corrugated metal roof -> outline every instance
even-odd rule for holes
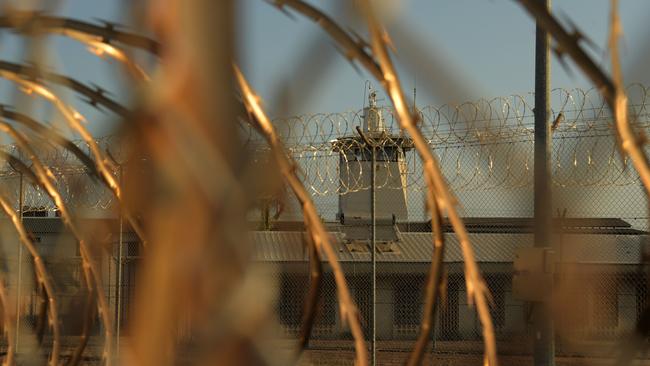
[[[619,218],[585,217],[587,218],[553,218],[553,232],[561,232],[565,234],[591,234],[612,235],[616,234],[637,235],[647,235],[649,232],[633,229],[631,224]],[[463,221],[469,233],[533,233],[535,219],[523,217],[464,217]],[[430,220],[421,222],[398,222],[396,225],[401,232],[430,232],[431,228]],[[280,221],[273,223],[274,229],[280,231],[299,231],[304,230],[304,223],[300,221]],[[329,231],[346,231],[346,225],[332,222],[326,223]],[[443,231],[447,233],[453,233],[453,228],[446,217],[443,221]],[[378,229],[382,225],[378,224]]]
[[[643,236],[633,235],[568,234],[563,236],[563,247],[560,260],[570,262],[612,264],[639,264]],[[285,262],[306,261],[309,255],[304,247],[301,232],[257,231],[251,233],[255,248],[254,259],[260,261]],[[529,247],[533,245],[533,235],[521,233],[471,233],[469,237],[478,262],[507,263],[512,262],[518,247]],[[377,253],[377,262],[426,263],[430,262],[433,248],[431,233],[398,233],[399,240],[393,244],[398,248],[395,253]],[[336,232],[331,232],[340,262],[370,262],[370,252],[351,252],[343,242],[343,234]],[[446,246],[444,262],[463,262],[461,249],[455,234],[447,233],[445,237]]]
[[[647,235],[648,232],[632,228],[631,224],[619,218],[586,217],[584,218],[553,218],[552,223],[552,229],[553,233],[572,234],[631,235]],[[469,233],[534,233],[534,218],[528,217],[464,217],[463,222],[466,228]],[[431,226],[430,222],[424,222],[420,223],[403,223],[397,224],[402,231],[431,231]],[[444,219],[442,226],[444,232],[453,233],[453,228],[448,219]]]
[[[277,262],[288,261],[305,261],[308,257],[307,252],[304,248],[303,241],[303,232],[297,232],[261,231],[252,232],[252,241],[255,246],[254,256],[256,260]]]
[[[304,243],[303,232],[291,231],[253,231],[251,234],[251,239],[254,245],[254,259],[260,261],[281,262],[304,261],[308,261],[308,251]],[[353,261],[351,254],[343,244],[342,234],[337,232],[330,232],[335,246],[339,254],[338,259],[342,261]],[[326,255],[321,250],[320,254],[323,259],[326,259]]]
[[[481,262],[511,262],[517,247],[532,246],[532,236],[529,234],[505,234],[483,233],[481,234],[469,234],[470,241],[475,253],[476,259]],[[400,233],[400,246],[407,254],[404,259],[398,261],[421,262],[429,262],[431,258],[433,248],[431,233]],[[445,235],[445,254],[444,261],[449,262],[459,262],[463,261],[462,252],[459,242],[455,234],[449,233]]]
[[[59,217],[24,217],[23,220],[24,225],[27,231],[36,234],[59,234],[67,230],[61,218]],[[118,219],[104,218],[85,218],[77,220],[80,225],[102,225],[104,224],[116,227],[119,223]],[[129,225],[125,222],[125,226],[124,231],[132,233],[133,232]],[[4,217],[0,218],[0,222],[5,222],[10,224],[10,220]]]
[[[641,256],[643,241],[643,237],[634,235],[566,235],[563,240],[564,246],[561,254],[568,262],[577,259],[582,263],[633,264],[641,263]]]

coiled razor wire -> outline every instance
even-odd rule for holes
[[[524,96],[514,95],[452,106],[446,105],[439,107],[428,106],[420,108],[420,127],[437,157],[452,189],[456,192],[497,189],[514,189],[532,186],[534,119],[532,103],[534,95]],[[561,187],[625,186],[638,183],[638,177],[628,160],[620,157],[617,145],[610,112],[597,90],[555,89],[552,94],[553,107],[551,116],[555,119],[562,113],[561,121],[553,133],[553,183]],[[366,148],[362,139],[342,139],[358,135],[355,128],[362,125],[363,111],[340,113],[304,115],[275,121],[286,145],[304,173],[305,183],[315,195],[343,194],[369,189],[369,181],[363,179],[364,165],[344,154],[339,154],[340,150],[354,151]],[[419,156],[411,151],[406,153],[404,170],[382,169],[390,160],[381,158],[390,154],[380,146],[378,153],[378,169],[388,173],[377,177],[377,188],[402,189],[400,180],[395,175],[405,176],[407,190],[422,191],[425,187]],[[647,106],[649,89],[636,83],[628,88],[632,121],[640,131],[650,128]],[[394,146],[403,136],[392,109],[380,108],[386,134],[382,146]],[[253,142],[258,143],[255,131],[248,129],[249,137]]]
[[[86,167],[79,163],[75,156],[65,149],[42,143],[31,145],[40,160],[50,169],[56,180],[56,187],[68,203],[75,209],[107,210],[113,208],[115,201],[113,194],[98,178],[90,175]],[[9,164],[5,163],[0,170],[0,180],[3,190],[15,204],[17,208],[20,201],[20,193],[22,189],[22,208],[26,211],[57,211],[56,207],[48,195],[40,186],[29,180],[13,169]],[[116,136],[108,136],[96,140],[100,148],[107,152],[118,161],[114,162],[119,164],[124,154],[123,148],[125,144]],[[6,152],[18,157],[28,166],[32,165],[31,161],[26,157],[22,155],[20,150],[14,145],[0,147]],[[84,141],[73,141],[85,154],[90,155],[88,146]],[[118,165],[114,172],[115,176],[119,179],[120,170]]]
[[[454,192],[468,192],[500,189],[513,190],[532,186],[534,123],[532,103],[534,95],[516,95],[464,103],[456,106],[444,105],[440,107],[427,106],[419,108],[420,126]],[[610,112],[596,89],[555,89],[552,93],[552,115],[554,119],[562,112],[563,118],[553,132],[552,159],[553,183],[560,187],[603,187],[639,185],[639,178],[628,159],[620,157]],[[362,125],[363,110],[340,113],[303,115],[275,121],[282,138],[294,159],[298,162],[304,182],[315,196],[340,195],[369,189],[369,179],[363,179],[369,166],[360,163],[360,158],[339,152],[367,149],[361,138],[349,138],[358,136],[355,128]],[[113,195],[102,183],[89,176],[88,172],[68,150],[39,143],[37,154],[52,170],[57,179],[57,186],[67,200],[77,208],[107,210],[115,204]],[[401,189],[404,183],[408,191],[419,192],[426,189],[419,157],[411,149],[405,152],[400,169],[388,169],[390,151],[385,148],[405,141],[392,108],[380,108],[384,123],[384,134],[377,152],[378,170],[385,173],[377,175],[377,188]],[[646,132],[650,127],[650,119],[647,108],[649,88],[636,83],[628,88],[631,114],[635,127]],[[33,184],[23,184],[23,206],[34,209],[57,210],[46,193]],[[20,190],[19,174],[6,164],[0,171],[0,177],[6,190],[17,198]],[[119,159],[127,145],[116,136],[109,136],[97,140],[100,147]],[[256,131],[242,123],[242,135],[257,154],[264,155],[268,150]],[[5,146],[5,151],[20,157],[20,151],[13,146]],[[81,149],[88,153],[88,146],[81,141],[75,141]],[[129,169],[127,163],[119,169]]]

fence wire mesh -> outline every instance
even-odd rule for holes
[[[562,299],[561,310],[556,312],[556,355],[562,359],[606,359],[616,357],[629,336],[646,304],[648,295],[645,274],[638,272],[639,266],[628,265],[623,271],[604,268],[589,269],[589,273],[557,273],[556,282]],[[426,275],[426,266],[410,273],[392,271],[383,266],[377,277],[377,363],[383,365],[404,364],[417,338],[423,310],[423,294]],[[481,327],[472,305],[468,303],[464,280],[460,264],[448,265],[447,288],[436,314],[436,325],[431,335],[424,364],[434,364],[442,360],[454,360],[459,364],[473,359],[480,362],[483,350]],[[531,321],[531,304],[513,297],[511,266],[504,264],[483,264],[480,268],[486,272],[485,279],[492,295],[491,312],[500,353],[503,364],[517,364],[520,357],[530,355],[532,346]],[[331,277],[326,274],[318,309],[319,315],[313,329],[311,342],[302,359],[302,364],[335,365],[353,365],[354,355],[351,337],[339,320],[334,285]],[[279,270],[277,313],[288,348],[295,345],[291,340],[298,334],[308,282],[306,265],[302,274],[285,275],[282,265]],[[368,274],[355,275],[353,271],[349,278],[361,315],[365,334],[369,335],[372,306],[370,294],[371,280]],[[564,286],[572,287],[573,291],[564,291]]]
[[[383,121],[377,157],[377,278],[373,285],[370,262],[370,207],[369,150],[354,129],[371,110],[346,114],[305,116],[276,122],[326,223],[337,245],[344,270],[360,312],[361,322],[370,348],[373,311],[376,315],[378,365],[403,364],[418,335],[423,309],[423,296],[432,250],[421,163],[396,124],[390,109],[376,108]],[[553,136],[553,205],[557,218],[554,311],[557,356],[611,358],[617,345],[631,333],[648,302],[647,276],[641,260],[648,230],[647,201],[636,173],[627,160],[619,157],[608,111],[594,91],[555,90],[554,116],[565,116]],[[513,262],[517,248],[532,246],[532,162],[533,146],[532,113],[528,97],[509,97],[454,106],[420,108],[423,129],[461,206],[491,297],[491,311],[503,364],[516,364],[531,354],[531,304],[518,298],[513,288]],[[299,205],[287,195],[268,198],[262,207],[251,211],[253,255],[260,266],[268,268],[277,285],[276,309],[279,341],[286,353],[294,349],[300,329],[310,280]],[[57,208],[47,196],[8,166],[0,174],[4,186],[24,221],[56,278],[57,294],[67,315],[85,310],[79,250],[58,219]],[[468,303],[460,252],[456,238],[445,225],[447,244],[443,292],[435,315],[435,326],[428,338],[426,363],[480,363],[482,355],[481,327],[472,304]],[[124,225],[104,241],[110,255],[101,259],[106,293],[121,337],[128,335],[129,312],[137,289],[138,268],[142,253],[137,237]],[[121,223],[113,196],[67,153],[48,148],[37,152],[48,165],[60,167],[54,173],[61,190],[81,216],[117,228]],[[352,337],[340,317],[335,284],[326,264],[311,340],[300,363],[319,365],[352,365],[354,356]],[[12,274],[7,283],[17,296],[19,347],[31,347],[43,319],[41,291],[34,284],[32,258],[20,249],[15,232],[4,222],[3,250]],[[650,125],[646,107],[646,87],[636,85],[630,88],[636,127],[645,131]],[[244,130],[261,163],[266,150],[253,130]],[[78,337],[83,324],[70,320],[62,333],[67,337]],[[116,138],[108,138],[98,142],[119,158],[120,145]],[[116,178],[131,168],[129,162],[115,169]],[[91,335],[101,337],[99,321],[95,320]],[[68,338],[66,345],[72,348],[76,338]],[[372,287],[376,289],[376,303],[372,301]],[[99,347],[92,348],[100,361]]]
[[[554,90],[553,119],[562,113],[560,125],[553,131],[552,157],[553,183],[553,207],[556,229],[552,246],[556,253],[552,310],[556,331],[556,355],[567,363],[618,358],[621,352],[633,352],[620,345],[628,341],[647,304],[647,278],[642,260],[647,239],[648,207],[643,187],[629,161],[620,157],[609,111],[595,91]],[[530,99],[518,96],[464,104],[457,107],[421,108],[421,126],[460,205],[491,296],[491,311],[502,364],[519,364],[530,361],[534,336],[531,332],[534,303],[522,300],[513,286],[515,249],[533,245],[533,116]],[[424,185],[420,160],[404,140],[390,109],[379,109],[384,121],[377,161],[376,189],[378,216],[393,212],[393,224],[377,223],[378,256],[375,303],[378,365],[404,364],[415,343],[422,317],[425,285],[431,257],[430,222],[425,206]],[[338,242],[344,268],[357,303],[369,348],[373,307],[368,243],[370,236],[370,169],[368,148],[354,130],[371,110],[351,113],[303,116],[276,122],[300,168],[320,212]],[[481,364],[483,348],[481,327],[472,304],[468,302],[461,257],[457,254],[453,234],[447,233],[448,242],[444,290],[436,314],[435,329],[430,333],[425,364]],[[287,196],[276,209],[277,221],[254,212],[250,218],[266,217],[266,236],[255,236],[258,261],[275,263],[278,280],[278,320],[288,341],[298,334],[309,278],[306,251],[291,254],[292,248],[302,248],[291,235],[291,230],[301,230],[300,207]],[[320,316],[302,363],[321,365],[352,365],[354,343],[340,321],[332,276],[326,274],[318,308]],[[643,131],[648,129],[645,86],[630,86],[636,126]],[[358,206],[357,223],[340,214],[350,211],[350,201]],[[394,154],[393,146],[402,144],[402,155]],[[407,215],[395,214],[403,203]],[[385,234],[392,229],[398,234]]]

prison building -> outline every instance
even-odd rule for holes
[[[648,290],[641,264],[643,249],[648,233],[633,229],[621,219],[574,219],[556,219],[555,296],[563,307],[557,318],[559,336],[581,341],[614,339],[630,331],[647,303]],[[377,336],[380,341],[411,341],[415,339],[422,314],[424,287],[432,256],[432,240],[429,223],[403,223],[379,221],[377,225]],[[465,218],[477,260],[491,294],[491,313],[498,339],[505,342],[516,340],[527,331],[530,320],[529,307],[512,293],[513,262],[519,248],[533,247],[532,219],[484,218]],[[251,232],[252,260],[271,269],[277,284],[277,318],[287,338],[295,336],[300,328],[305,297],[309,285],[308,256],[303,225],[297,222],[277,223],[274,230]],[[448,223],[443,223],[446,247],[444,259],[446,271],[444,291],[438,311],[434,336],[437,341],[461,342],[478,341],[481,336],[481,328],[474,309],[468,301],[464,283],[462,250]],[[62,309],[83,309],[84,294],[78,291],[83,282],[78,244],[68,235],[59,217],[25,217],[24,223],[49,266],[56,268],[56,285]],[[366,221],[348,222],[347,224],[329,223],[327,227],[351,289],[360,309],[362,323],[368,335],[372,310],[369,226]],[[120,314],[121,324],[128,324],[128,315],[137,287],[137,270],[140,259],[139,244],[134,233],[126,231],[121,239],[123,246],[121,275],[117,266],[120,237],[108,237],[113,251],[102,263],[106,295],[115,313]],[[350,335],[341,323],[334,282],[324,253],[320,253],[323,262],[324,276],[317,320],[313,333],[314,340],[334,340],[349,339]],[[29,255],[23,251],[21,311],[36,323],[40,296],[34,287]],[[11,265],[18,265],[18,239],[5,241],[4,250]],[[9,222],[3,220],[1,227],[7,239],[16,236]],[[117,225],[116,220],[92,220],[92,226]],[[64,334],[78,334],[79,329],[67,327]]]
[[[63,337],[80,335],[83,325],[77,314],[85,312],[87,298],[80,251],[78,243],[65,226],[57,212],[50,212],[37,208],[23,210],[23,224],[37,248],[51,274],[59,307],[59,313],[69,318],[62,319],[66,327],[61,329]],[[93,253],[98,258],[102,258],[99,264],[102,275],[103,290],[115,319],[119,316],[121,325],[127,324],[129,311],[135,299],[137,270],[141,257],[141,244],[136,234],[126,225],[122,234],[119,229],[119,220],[111,219],[80,219],[78,223],[80,227],[88,226],[93,227],[102,239],[102,247],[96,246],[96,250],[103,250],[103,253]],[[42,295],[34,277],[33,259],[19,241],[16,230],[8,219],[2,219],[0,223],[0,230],[3,239],[1,246],[7,265],[13,267],[12,272],[20,275],[9,278],[14,282],[10,284],[19,298],[18,307],[20,314],[26,317],[26,327],[36,328],[41,315]],[[90,335],[101,335],[100,322],[96,319]],[[122,331],[128,331],[128,327],[122,327]]]
[[[575,345],[592,340],[613,340],[633,329],[638,317],[647,304],[647,286],[643,275],[639,272],[646,233],[631,228],[629,224],[619,219],[574,219],[556,220],[556,254],[554,295],[559,305],[556,321],[558,325],[558,336],[566,341],[563,345]],[[377,339],[381,341],[411,341],[416,338],[422,315],[424,288],[433,253],[431,231],[407,231],[410,226],[426,230],[427,223],[413,224],[378,225],[376,290]],[[491,294],[491,313],[498,340],[506,343],[519,341],[531,324],[529,305],[513,295],[513,261],[519,248],[533,247],[532,220],[518,218],[468,219],[467,225],[475,256]],[[295,336],[300,328],[305,297],[309,286],[308,251],[305,236],[298,223],[286,223],[274,231],[258,231],[251,233],[254,249],[254,258],[260,265],[274,267],[278,286],[277,315],[287,337]],[[446,279],[433,337],[438,341],[477,341],[481,339],[481,327],[474,308],[468,301],[463,272],[463,256],[456,235],[444,224]],[[348,227],[338,224],[329,224],[329,233],[360,311],[365,333],[369,332],[372,307],[371,300],[371,269],[369,240],[358,239],[362,230],[368,238],[369,226]],[[338,340],[350,337],[339,316],[334,282],[324,254],[320,252],[325,272],[319,305],[319,313],[313,332],[313,340]]]

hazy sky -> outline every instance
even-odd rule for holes
[[[534,23],[518,4],[511,0],[405,0],[389,11],[394,25],[400,29],[409,28],[418,40],[423,53],[429,53],[437,59],[443,59],[472,93],[467,98],[504,96],[532,92],[534,84]],[[303,86],[295,75],[301,75],[301,70],[296,68],[296,49],[303,49],[324,37],[324,33],[314,24],[299,17],[293,20],[258,0],[244,0],[242,10],[245,70],[249,73],[253,83],[267,101],[271,101],[281,80],[294,79],[292,83]],[[313,87],[316,91],[305,103],[297,107],[298,113],[335,111],[361,108],[364,81],[370,76],[355,71],[342,57],[337,57],[334,63]],[[553,5],[555,12],[567,16],[600,47],[601,53],[595,54],[598,60],[605,62],[607,57],[605,53],[608,27],[609,0],[556,0]],[[650,12],[650,0],[622,0],[620,8],[625,34],[623,53],[624,65],[628,66],[639,57],[637,48],[643,45],[647,48],[650,27],[647,16]],[[418,103],[433,104],[444,102],[445,89],[438,91],[443,97],[424,94],[424,78],[421,71],[400,67],[400,74],[405,88],[411,91],[416,84],[423,92],[418,94]],[[571,78],[555,60],[552,65],[552,87],[588,87],[589,83],[575,69]],[[397,65],[406,66],[405,59],[421,50],[407,50],[394,34]],[[318,53],[324,54],[334,47],[327,41]],[[305,92],[301,89],[292,91],[296,99]],[[419,62],[427,64],[427,59],[423,54]],[[332,1],[313,2],[321,6]],[[443,72],[434,67],[431,73]],[[363,28],[358,28],[360,34],[364,34]],[[646,73],[645,82],[650,81]]]
[[[389,7],[386,12],[396,47],[395,61],[405,88],[411,93],[414,86],[418,89],[417,101],[419,105],[444,103],[454,92],[450,87],[456,84],[454,101],[528,93],[533,91],[534,23],[515,1],[507,0],[385,0]],[[288,17],[262,0],[238,0],[239,8],[237,33],[239,61],[254,87],[264,99],[272,115],[343,111],[362,107],[364,84],[369,75],[352,67],[337,51],[319,27],[297,15]],[[86,52],[84,48],[74,42],[57,37],[50,45],[51,56],[47,63],[61,72],[76,76],[80,81],[97,83],[114,92],[117,99],[127,101],[119,76],[121,70],[105,60],[100,60]],[[647,16],[650,12],[650,0],[622,0],[620,6],[625,34],[622,62],[628,71],[648,63],[650,27]],[[608,25],[609,0],[556,0],[553,5],[555,12],[569,17],[599,46],[600,52],[594,54],[600,62],[607,62],[606,46]],[[123,4],[128,2],[116,0],[62,0],[62,7],[56,11],[66,16],[88,20],[103,19],[125,23]],[[590,87],[588,83],[574,67],[572,77],[554,60],[552,67],[552,87]],[[91,129],[98,135],[109,134],[114,115],[95,112],[70,95],[84,113],[89,117]],[[309,1],[315,5],[347,21],[346,26],[365,36],[364,26],[352,17],[341,15],[340,1]],[[16,36],[5,36],[0,41],[3,58],[18,61],[25,59]],[[2,82],[2,103],[11,104],[16,100],[16,94],[7,82]],[[627,75],[627,82],[650,82],[650,75],[634,71]],[[282,88],[287,88],[291,108],[283,111],[278,107]],[[450,77],[454,84],[441,86],[436,81],[443,76]],[[417,46],[408,45],[415,38]],[[415,59],[418,67],[410,66]]]

